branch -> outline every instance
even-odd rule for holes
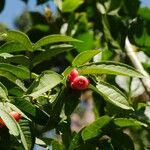
[[[133,47],[129,41],[128,37],[126,37],[125,44],[125,48],[126,52],[132,63],[134,67],[142,73],[142,74],[146,77],[141,79],[141,80],[144,87],[149,96],[150,96],[150,76],[144,69],[141,63],[138,59],[136,55],[136,53]]]

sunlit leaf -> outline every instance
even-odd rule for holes
[[[59,35],[58,34],[54,35],[51,35],[44,37],[35,43],[34,48],[35,51],[37,49],[48,44],[52,44],[61,42],[65,43],[63,42],[80,42],[80,41],[71,37],[63,35]]]
[[[85,65],[84,65],[78,68],[80,74],[101,74],[99,75],[104,74],[120,75],[128,76],[139,77],[143,77],[143,76],[140,72],[133,68],[127,65],[121,63],[115,62],[111,62],[107,61],[105,62],[92,63]]]
[[[62,4],[62,11],[65,12],[71,12],[78,8],[84,1],[82,0],[73,0],[75,1],[69,0],[65,0]]]
[[[89,51],[85,51],[76,56],[72,63],[73,66],[79,66],[84,64],[90,61],[96,54],[100,53],[100,50],[87,50]]]
[[[84,141],[94,138],[103,134],[103,129],[107,124],[108,126],[108,124],[111,120],[112,119],[108,116],[102,116],[104,117],[100,117],[100,118],[96,120],[84,129],[83,128],[82,134],[81,134]]]
[[[31,86],[29,88],[27,92],[28,95],[33,97],[36,98],[40,96],[42,94],[46,92],[54,87],[59,84],[62,80],[61,76],[58,74],[54,72],[50,71],[46,71],[44,72],[36,79],[35,80]]]
[[[28,50],[32,50],[32,44],[30,40],[26,34],[22,32],[15,30],[9,30],[9,31],[1,35],[3,38],[9,41],[19,42],[20,43]]]
[[[113,86],[107,83],[101,81],[101,82],[98,83],[96,87],[95,87],[91,85],[90,84],[90,88],[96,92],[97,93],[104,97],[104,99],[110,103],[111,103],[123,109],[132,109],[132,107],[130,106],[127,98],[120,90]]]

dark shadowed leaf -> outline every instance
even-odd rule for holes
[[[54,57],[59,54],[65,52],[70,51],[73,47],[71,45],[67,45],[65,44],[63,45],[59,45],[51,48],[43,52],[42,52],[34,57],[32,61],[33,66],[34,66],[46,60],[50,60],[53,56]]]
[[[134,147],[133,141],[132,140],[129,135],[126,135],[128,134],[121,132],[123,131],[118,130],[120,131],[111,131],[112,133],[111,132],[111,137],[112,141],[111,139],[112,145],[113,145],[115,150],[135,150]]]

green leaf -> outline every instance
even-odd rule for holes
[[[45,112],[41,110],[37,107],[35,106],[37,105],[34,105],[29,101],[27,99],[21,98],[16,98],[12,103],[23,112],[33,121],[36,123],[41,124],[39,125],[44,125],[46,124],[49,117]]]
[[[65,43],[63,42],[82,42],[78,40],[68,36],[56,34],[54,35],[50,35],[42,38],[38,41],[36,42],[34,46],[34,50],[38,49],[39,48],[48,44],[52,44],[61,42]]]
[[[150,20],[150,14],[149,16],[150,12],[150,8],[146,7],[140,7],[138,11],[138,15],[139,15],[146,20]]]
[[[18,42],[14,41],[16,42],[12,41],[10,42],[8,42],[4,44],[0,47],[0,54],[3,53],[10,53],[24,51],[26,50],[26,48],[22,43]]]
[[[72,90],[71,89],[65,99],[66,103],[65,104],[64,111],[65,109],[65,115],[70,116],[73,112],[79,103],[80,93],[80,92]]]
[[[14,30],[9,30],[9,31],[3,34],[2,35],[3,38],[9,41],[19,42],[21,44],[27,49],[25,50],[32,50],[32,44],[30,40],[26,34],[22,32]]]
[[[33,145],[33,139],[34,141],[31,131],[31,127],[29,126],[31,126],[29,122],[29,121],[21,119],[19,122],[18,128],[19,128],[20,135],[21,141],[25,149],[25,150],[29,150],[32,149]]]
[[[71,1],[73,0],[65,0],[62,4],[62,12],[71,12],[78,8],[84,1],[82,0],[77,0]]]
[[[0,63],[1,62],[10,63],[18,64],[29,67],[30,63],[30,61],[28,57],[27,56],[19,55],[12,55],[12,56],[5,59],[6,58],[0,58]],[[0,53],[0,57],[1,57],[2,54],[9,54],[7,53],[2,53],[1,55]]]
[[[78,43],[80,42],[76,43],[73,43],[74,47],[76,48],[79,53],[87,50],[93,49],[95,41],[93,37],[94,37],[94,36],[93,32],[86,32],[78,34],[77,39],[83,42]],[[84,18],[88,17],[86,16],[84,17],[83,15],[83,19],[80,20],[84,20]],[[85,23],[86,24],[89,24],[87,23],[86,22],[85,20]]]
[[[83,128],[82,134],[81,134],[84,141],[86,141],[101,135],[103,134],[103,128],[107,126],[105,125],[108,125],[111,120],[112,119],[108,116],[104,116],[100,117],[100,118],[96,120],[84,129]]]
[[[26,89],[23,82],[14,75],[11,73],[7,71],[1,70],[0,71],[0,76],[1,76],[8,79],[10,81],[15,84],[19,87],[24,91],[26,91]]]
[[[0,110],[0,116],[3,120],[8,128],[11,134],[13,134],[15,136],[19,136],[19,129],[17,123],[9,114],[10,113],[7,113],[2,107]]]
[[[76,56],[72,63],[73,66],[79,66],[84,64],[88,62],[96,55],[101,51],[99,50],[87,50],[89,51],[85,51]]]
[[[105,62],[92,63],[85,65],[81,66],[78,68],[79,74],[101,74],[99,75],[104,74],[120,75],[129,76],[138,77],[142,78],[143,76],[142,74],[133,68],[127,65],[121,63],[115,62],[107,61]]]
[[[22,66],[23,67],[19,66],[21,67],[17,66],[15,66],[10,64],[4,63],[0,63],[0,70],[10,72],[11,73],[17,77],[21,79],[29,79],[30,77],[30,71],[26,68]]]
[[[111,140],[107,139],[102,139],[104,140],[100,140],[99,143],[99,148],[101,148],[103,150],[114,150],[114,148],[111,142]]]
[[[135,119],[131,118],[115,118],[114,121],[114,123],[118,126],[122,128],[127,127],[141,126],[143,126],[147,127],[147,125]]]
[[[62,144],[55,140],[53,140],[52,143],[52,149],[55,150],[64,150],[64,146]]]
[[[8,92],[5,86],[0,82],[0,98],[7,100],[8,98]]]
[[[12,110],[17,112],[23,117],[30,121],[32,120],[30,119],[18,108],[13,104],[8,102],[7,103],[6,102],[7,106],[11,108]]]
[[[32,98],[36,98],[38,97],[44,93],[50,90],[56,86],[57,85],[61,83],[62,79],[60,75],[52,71],[46,71],[44,72],[37,78],[35,80],[29,88],[27,92],[28,95],[34,97]]]
[[[110,134],[112,144],[115,150],[117,149],[118,150],[135,150],[133,141],[132,140],[129,135],[128,135],[125,133],[124,133],[121,131],[120,130],[116,131],[111,130],[111,134],[110,132],[111,136]]]
[[[101,82],[98,83],[96,87],[92,86],[94,85],[89,85],[91,86],[89,87],[97,93],[104,97],[104,99],[110,103],[111,103],[123,109],[133,109],[129,104],[127,98],[120,90],[113,86],[107,83],[101,81]]]
[[[128,34],[130,42],[139,47],[145,48],[149,48],[150,46],[150,42],[149,44],[150,38],[150,31],[149,27],[150,21],[149,19],[148,21],[143,19],[139,17],[140,18],[138,18],[131,23],[130,26]]]
[[[69,149],[70,150],[79,150],[80,146],[84,143],[83,142],[81,135],[82,130],[74,136],[70,144]]]
[[[43,52],[42,52],[34,57],[32,61],[33,66],[35,66],[40,63],[46,60],[49,60],[53,57],[61,53],[71,50],[73,47],[70,45],[62,44],[64,45],[60,45],[50,48],[50,49]]]

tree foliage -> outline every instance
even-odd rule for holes
[[[150,96],[149,92],[143,83],[143,79],[147,78],[130,60],[125,48],[127,36],[137,54],[138,62],[142,65],[148,75],[150,71],[149,47],[150,49],[150,31],[149,27],[150,21],[150,9],[141,7],[139,0],[89,0],[85,1],[81,0],[54,0],[56,9],[54,13],[47,5],[49,0],[37,0],[37,5],[43,5],[45,8],[44,14],[27,10],[16,20],[15,24],[18,29],[14,30],[4,28],[0,35],[0,117],[5,122],[4,126],[0,127],[0,149],[6,150],[10,149],[29,150],[33,149],[35,144],[43,147],[47,147],[51,146],[53,150],[103,150],[107,149],[118,150],[142,150],[149,148],[150,134],[149,130],[150,124],[149,112],[150,112],[149,100]],[[72,123],[71,120],[71,115],[76,112],[81,113],[83,108],[78,109],[82,100],[82,96],[87,92],[92,91],[92,101],[94,117],[94,121],[86,125],[78,132],[71,132]],[[72,89],[67,77],[70,72],[75,67],[81,76],[86,76],[90,82],[88,89],[83,91]],[[8,112],[15,111],[20,113],[22,117],[18,123]],[[5,0],[1,0],[0,11],[5,10]],[[145,59],[141,61],[138,56],[142,53]],[[48,137],[42,136],[49,131],[51,135]],[[27,4],[29,0],[22,0]]]

